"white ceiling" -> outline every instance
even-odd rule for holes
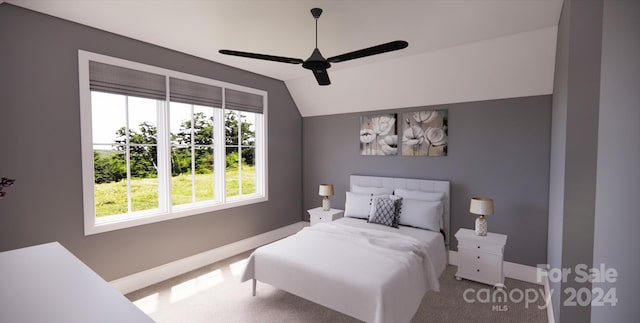
[[[193,55],[285,81],[302,115],[309,116],[533,95],[548,94],[552,91],[555,53],[556,31],[563,0],[426,0],[422,1],[306,0],[154,0],[8,0],[13,4]],[[403,50],[335,64],[328,70],[333,84],[325,87],[318,86],[310,71],[295,65],[221,55],[218,49],[228,49],[307,59],[314,47],[314,20],[308,10],[320,6],[324,11],[319,21],[318,46],[325,58],[394,40],[407,40],[410,46]]]

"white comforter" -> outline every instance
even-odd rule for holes
[[[333,222],[320,224],[304,229],[292,236],[259,248],[252,254],[241,280],[255,279],[304,298],[367,322],[409,322],[417,310],[425,293],[429,290],[439,290],[438,276],[441,272],[435,270],[429,255],[427,243],[403,234],[354,227]]]

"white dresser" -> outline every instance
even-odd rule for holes
[[[314,225],[321,222],[331,222],[341,217],[344,215],[344,211],[339,209],[334,209],[332,208],[328,211],[323,211],[322,207],[316,207],[318,208],[311,209],[307,211],[310,216],[310,226]]]
[[[119,322],[136,323],[150,323],[155,322],[59,243],[54,242],[0,253],[0,322],[80,322],[103,323]]]
[[[492,233],[487,233],[487,236],[477,236],[473,230],[465,229],[460,229],[455,235],[458,241],[458,269],[455,277],[459,280],[463,278],[495,286],[497,285],[502,286],[504,283],[503,260],[503,254],[507,239],[507,235]]]

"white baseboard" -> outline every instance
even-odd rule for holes
[[[310,223],[307,222],[299,222],[267,232],[207,251],[140,272],[114,280],[110,282],[111,286],[123,294],[129,293],[196,269],[225,259],[291,235],[297,232]]]
[[[538,270],[543,270],[536,267],[528,266],[510,262],[503,262],[503,268],[505,276],[506,277],[540,285],[544,285],[544,281],[538,281]],[[456,251],[449,250],[449,264],[457,266],[458,262],[458,256]]]

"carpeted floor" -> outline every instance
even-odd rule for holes
[[[262,283],[258,283],[257,296],[251,297],[251,282],[240,283],[239,280],[248,252],[220,262],[213,264],[132,293],[125,295],[157,322],[279,322],[341,322],[361,322],[350,317]],[[457,281],[454,277],[456,266],[448,266],[440,278],[441,287],[439,292],[428,292],[412,322],[547,322],[541,286],[507,278],[505,293],[498,293],[489,286],[465,280]],[[502,301],[494,296],[505,296]],[[537,298],[536,302],[526,302],[527,297],[530,301]]]

